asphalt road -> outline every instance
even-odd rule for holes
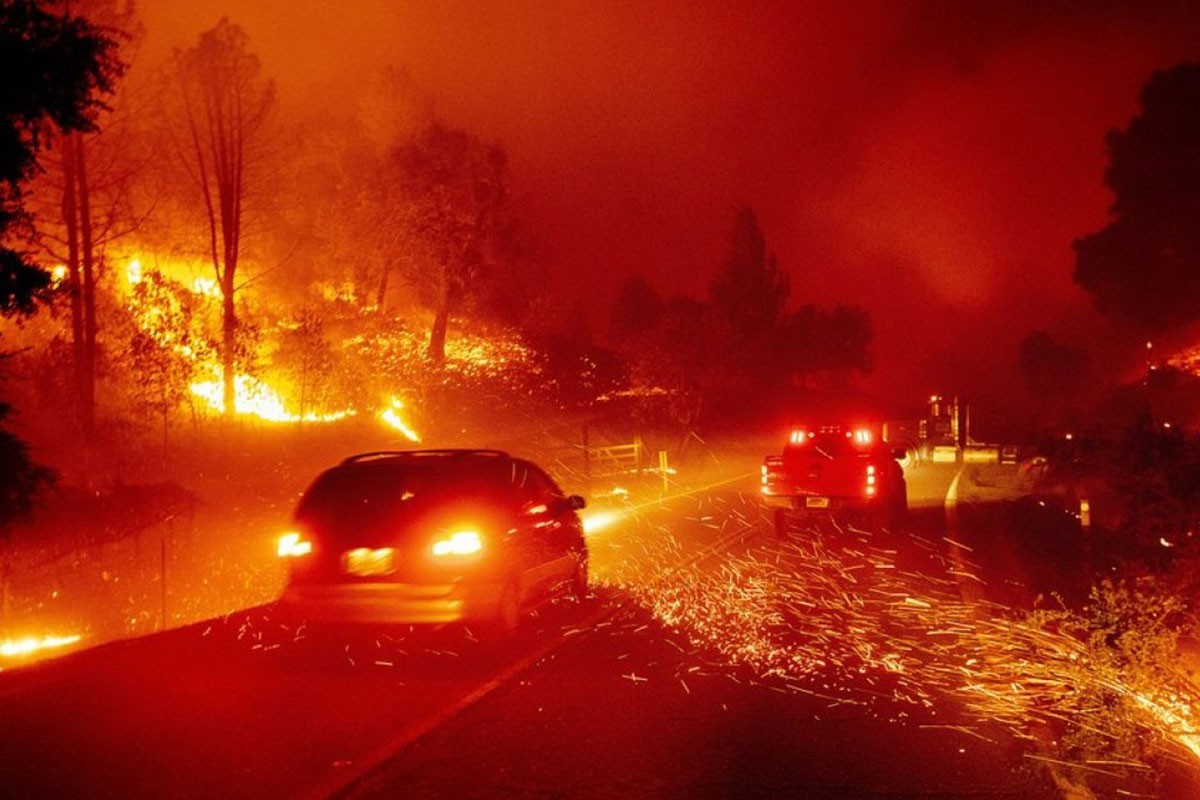
[[[266,606],[175,631],[111,645],[0,675],[0,796],[104,798],[481,797],[1058,797],[1031,739],[966,699],[954,677],[966,662],[962,641],[945,645],[946,633],[972,626],[991,577],[963,553],[963,522],[1002,530],[1011,504],[963,500],[961,487],[945,502],[957,469],[934,466],[909,477],[914,510],[903,532],[860,531],[805,524],[780,541],[755,503],[753,475],[623,512],[590,536],[596,595],[582,605],[563,603],[541,610],[515,642],[486,643],[457,627],[431,631],[297,630],[281,625]],[[995,585],[1021,584],[1014,546]]]

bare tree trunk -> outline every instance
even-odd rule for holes
[[[201,36],[201,45],[186,51],[176,51],[176,63],[183,105],[182,110],[190,137],[188,169],[201,192],[208,221],[213,266],[223,295],[221,353],[224,415],[229,420],[236,412],[237,319],[235,301],[248,151],[252,139],[256,140],[274,98],[273,86],[260,78],[258,61],[246,48],[247,37],[242,29],[225,19]]]
[[[0,634],[8,633],[11,622],[11,576],[13,568],[11,563],[6,558],[0,565]]]
[[[385,262],[382,268],[382,272],[378,286],[376,304],[376,312],[382,314],[384,307],[388,285],[389,277],[391,270],[391,265]]]
[[[78,185],[80,240],[82,260],[82,291],[84,344],[83,349],[83,394],[81,402],[81,422],[85,438],[90,440],[94,436],[95,422],[95,389],[97,325],[96,314],[94,249],[89,190],[86,167],[86,158],[82,135],[77,132],[72,135]]]
[[[449,281],[443,276],[439,290],[439,298],[428,346],[428,354],[435,364],[443,364],[445,359],[445,345],[448,321],[450,295]]]
[[[170,406],[166,397],[161,397],[159,405],[162,409],[162,443],[164,458],[168,452],[169,444]],[[163,395],[167,394],[164,390]]]
[[[304,342],[305,351],[302,356],[300,380],[300,391],[299,414],[298,425],[302,427],[307,410],[309,375],[309,360],[308,343]]]
[[[73,386],[73,397],[76,422],[82,426],[85,416],[85,386],[86,381],[85,364],[83,295],[79,248],[78,209],[76,195],[76,162],[74,154],[75,138],[73,134],[64,134],[61,141],[64,182],[61,211],[67,234],[68,257],[67,262],[71,310]]]
[[[232,418],[236,411],[236,401],[235,382],[236,378],[235,363],[236,328],[237,324],[232,285],[223,288],[223,296],[222,353],[223,395],[224,413],[227,418]],[[231,274],[227,266],[226,275]]]
[[[235,357],[237,322],[234,292],[236,287],[235,279],[240,255],[241,210],[244,188],[242,181],[243,169],[243,141],[240,132],[229,141],[218,140],[217,169],[217,183],[224,257],[223,316],[223,357],[224,388],[223,397],[226,416],[232,418],[236,412],[236,361]]]

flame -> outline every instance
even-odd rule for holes
[[[1196,757],[1200,758],[1200,728],[1198,728],[1194,706],[1179,698],[1156,698],[1137,692],[1130,692],[1134,702],[1160,723],[1161,729],[1190,751]]]
[[[344,409],[326,413],[308,412],[300,414],[289,411],[279,393],[260,379],[245,374],[235,376],[235,412],[274,422],[331,422],[354,416],[356,412],[352,409]],[[211,378],[193,383],[190,387],[191,392],[202,399],[209,408],[218,412],[224,412],[224,385],[219,364],[213,359],[204,364]],[[211,278],[197,277],[187,284],[194,295],[216,300],[222,296],[218,283]],[[197,354],[192,348],[176,343],[176,332],[156,334],[160,344],[168,346],[175,352],[191,360],[198,360]],[[126,268],[126,278],[131,286],[141,283],[144,275],[141,259],[132,257]],[[141,311],[142,318],[148,320],[162,315],[162,309],[150,308]],[[151,330],[153,326],[143,325],[143,330]]]
[[[355,415],[355,410],[348,409],[327,413],[308,412],[301,415],[288,411],[278,393],[261,380],[247,375],[235,375],[235,413],[253,416],[271,422],[332,422]],[[224,410],[224,382],[220,378],[193,383],[190,388],[193,393],[202,398],[211,409],[219,412]]]
[[[321,296],[325,301],[332,302],[357,303],[358,300],[354,284],[349,282],[344,282],[336,284],[327,282],[315,284],[314,288]]]
[[[465,334],[453,338],[446,343],[446,372],[459,374],[469,379],[516,375],[526,378],[540,374],[536,354],[510,332],[494,337],[484,337]],[[161,321],[168,310],[151,307],[135,308],[130,306],[143,330],[152,333],[160,345],[195,363],[203,378],[192,383],[188,389],[208,408],[219,413],[225,413],[224,384],[221,366],[205,347],[193,347],[185,344],[184,332],[163,331]],[[297,413],[288,407],[279,391],[259,378],[244,373],[234,377],[234,413],[280,423],[309,422],[329,423],[355,416],[357,411],[352,408]],[[362,336],[344,339],[342,349],[354,347],[392,358],[403,358],[424,352],[426,344],[424,334],[402,327],[393,333],[368,339]],[[170,276],[171,285],[185,288],[198,298],[218,299],[223,296],[218,282],[208,277],[195,277],[199,263],[171,261],[159,267],[156,258],[154,271]],[[397,430],[410,442],[421,442],[421,435],[414,428],[403,401],[394,395],[375,416],[385,424]],[[143,255],[135,255],[126,262],[125,277],[129,288],[138,285],[147,277]],[[354,301],[353,285],[348,284],[329,284],[322,287],[322,295],[329,301]]]
[[[420,435],[405,422],[400,413],[405,407],[403,401],[393,395],[390,399],[389,406],[382,411],[379,416],[385,423],[398,430],[409,440],[416,443],[421,441]]]
[[[222,298],[223,294],[215,279],[199,277],[193,280],[191,288],[193,293],[207,297],[214,298]]]
[[[82,637],[78,635],[70,635],[68,636],[56,636],[28,637],[0,642],[0,656],[7,657],[13,657],[29,655],[44,650],[65,647],[80,641]]]

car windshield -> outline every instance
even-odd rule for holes
[[[512,464],[499,461],[473,462],[446,459],[380,462],[333,469],[320,476],[302,499],[296,513],[297,519],[331,532],[360,530],[386,523],[390,526],[402,525],[443,507],[465,503],[496,509],[513,504],[513,488],[518,486]]]

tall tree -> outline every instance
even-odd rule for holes
[[[85,20],[68,15],[57,15],[32,0],[0,0],[0,127],[0,315],[30,314],[49,285],[49,275],[29,262],[25,256],[3,244],[24,215],[21,183],[37,169],[37,156],[51,130],[91,130],[103,105],[102,96],[109,93],[124,67],[116,58],[114,42]],[[53,477],[49,471],[32,463],[24,442],[0,430],[0,532],[13,517],[27,509],[34,491]],[[7,414],[8,408],[0,403],[0,418]]]
[[[768,337],[782,317],[789,292],[787,276],[779,270],[775,255],[768,255],[763,235],[754,212],[750,207],[743,207],[737,211],[731,237],[730,250],[709,290],[713,300],[742,339],[752,341]]]
[[[136,160],[129,139],[129,125],[117,122],[114,129],[114,114],[105,114],[103,131],[64,130],[57,132],[55,153],[46,160],[46,171],[32,193],[36,204],[38,194],[46,197],[37,211],[38,222],[35,238],[40,248],[68,269],[63,284],[70,306],[73,370],[73,396],[76,418],[86,439],[94,435],[98,321],[96,295],[106,245],[133,226],[132,216],[128,211],[128,189]],[[138,27],[132,0],[77,0],[69,5],[115,41],[129,43]]]
[[[731,408],[747,408],[747,402],[764,394],[763,389],[779,383],[785,373],[774,353],[789,292],[787,276],[779,270],[775,257],[769,253],[755,213],[750,207],[743,207],[736,212],[729,242],[729,248],[709,289],[713,307],[724,322],[728,333],[717,342],[719,348],[712,357],[725,361],[731,372],[730,387],[722,401]]]
[[[871,368],[870,345],[873,335],[869,313],[859,307],[840,305],[828,310],[812,305],[806,305],[781,320],[775,351],[776,361],[787,375],[806,383],[809,377],[826,374],[836,383],[845,383],[852,371],[867,373]]]
[[[78,17],[53,14],[34,0],[0,0],[0,91],[0,238],[11,232],[11,228],[24,220],[21,183],[38,170],[37,154],[54,130],[95,130],[97,114],[105,107],[100,96],[109,94],[125,66],[117,59],[114,42],[93,25]],[[5,304],[23,305],[49,282],[20,254],[6,246],[0,246],[2,299]]]
[[[301,419],[325,405],[333,380],[333,372],[337,363],[336,354],[326,339],[323,320],[314,308],[304,308],[299,311],[281,336],[279,349],[275,358],[275,366],[289,378],[298,403],[298,415]]]
[[[407,260],[410,277],[430,296],[435,312],[428,345],[428,354],[437,364],[443,362],[447,328],[451,310],[478,293],[486,270],[504,256],[512,240],[507,153],[499,143],[486,144],[467,132],[436,123],[427,126],[414,140],[397,148],[391,156],[401,182],[403,196],[396,209],[397,222],[408,235],[406,244],[413,256]]]
[[[1027,389],[1038,397],[1055,399],[1076,397],[1084,390],[1089,379],[1089,366],[1087,356],[1083,350],[1060,343],[1046,331],[1036,331],[1026,336],[1019,344],[1018,355],[1018,367]]]
[[[731,389],[740,388],[738,375],[740,364],[722,356],[726,351],[723,345],[731,334],[731,329],[720,310],[709,304],[686,298],[669,298],[663,302],[661,315],[655,327],[638,334],[635,346],[627,348],[624,354],[629,366],[630,382],[640,406],[639,413],[649,420],[661,412],[667,415],[666,421],[691,429],[717,399],[730,396]]]
[[[1114,192],[1113,219],[1104,229],[1075,241],[1075,282],[1092,294],[1097,307],[1108,314],[1131,321],[1152,332],[1165,330],[1200,319],[1200,64],[1186,63],[1153,74],[1140,95],[1141,111],[1124,130],[1113,130],[1106,136],[1110,162],[1103,181]]]
[[[176,152],[200,195],[208,228],[211,261],[222,296],[222,341],[221,352],[224,412],[228,417],[235,413],[236,354],[238,343],[238,322],[235,301],[239,265],[244,245],[246,201],[257,170],[263,165],[267,119],[274,103],[274,84],[262,77],[259,59],[250,52],[248,35],[225,17],[214,28],[202,33],[195,47],[174,52],[174,81],[178,94],[182,138],[176,138]]]
[[[128,306],[136,322],[129,326],[123,354],[134,378],[128,397],[140,411],[158,418],[161,423],[164,450],[167,444],[172,413],[190,396],[189,386],[196,379],[198,357],[211,353],[211,344],[193,328],[199,315],[193,294],[155,270],[149,270],[133,287]]]
[[[618,343],[637,336],[654,328],[661,321],[665,307],[664,298],[641,275],[635,275],[626,280],[622,285],[611,310],[609,328],[609,336]]]

